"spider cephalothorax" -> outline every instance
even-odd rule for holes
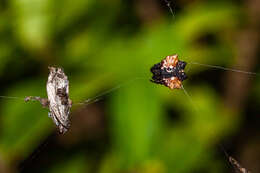
[[[184,69],[186,65],[186,62],[178,60],[178,55],[176,54],[174,55],[168,56],[159,63],[154,65],[151,69],[151,71],[153,74],[152,79],[151,81],[155,83],[164,85],[170,88],[171,89],[180,89],[182,85],[182,80],[183,82],[186,78],[187,80],[187,75],[185,74]]]

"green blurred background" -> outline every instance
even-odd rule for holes
[[[236,73],[188,64],[186,72],[190,78],[184,82],[184,86],[189,94],[190,98],[181,90],[170,90],[163,86],[156,85],[150,82],[151,74],[149,70],[152,65],[161,61],[165,56],[178,53],[181,60],[221,66],[250,71],[259,72],[257,61],[259,54],[260,18],[260,4],[258,0],[239,1],[235,0],[212,1],[208,0],[174,0],[171,4],[174,14],[172,16],[165,0],[50,0],[0,0],[0,95],[23,97],[32,95],[46,97],[45,87],[48,74],[48,65],[63,66],[70,81],[70,96],[74,103],[95,97],[102,93],[97,102],[84,106],[75,104],[72,109],[72,127],[65,135],[59,135],[53,122],[47,115],[49,111],[36,102],[26,103],[18,99],[0,99],[0,172],[7,173],[25,172],[56,173],[175,173],[233,172],[220,146],[221,145],[245,167],[253,172],[260,172],[259,162],[260,158],[259,120],[260,106],[260,77]]]

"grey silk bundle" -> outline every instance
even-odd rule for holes
[[[54,122],[59,129],[59,132],[63,134],[69,129],[70,125],[70,120],[69,116],[70,112],[70,109],[72,105],[72,101],[69,98],[69,81],[62,68],[50,67],[49,68],[49,74],[47,84],[46,86],[48,99],[44,98],[43,98],[31,96],[25,97],[25,101],[33,100],[37,100],[41,103],[43,107],[45,107],[49,108],[49,112],[48,114],[49,116]]]

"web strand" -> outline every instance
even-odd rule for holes
[[[119,84],[119,85],[116,86],[108,90],[103,92],[104,93],[99,94],[96,96],[92,98],[90,98],[82,102],[75,103],[75,105],[88,105],[96,102],[102,99],[102,97],[121,88],[123,86]]]
[[[77,102],[73,104],[75,105],[89,105],[98,101],[102,99],[104,96],[116,91],[122,87],[128,85],[133,82],[137,80],[143,79],[147,79],[147,77],[137,77],[131,80],[120,84],[110,89],[105,91],[98,95],[88,99],[82,102]],[[228,71],[245,74],[255,76],[260,76],[260,74],[258,73],[246,71],[230,68],[214,65],[206,64],[195,62],[187,62],[187,64],[194,65],[202,66],[211,68],[216,69]],[[21,100],[25,101],[25,98],[27,97],[21,98],[23,97],[7,96],[0,96],[0,98],[6,99]],[[182,88],[186,96],[188,97],[194,108],[196,108],[196,107],[191,97],[182,85]],[[170,2],[166,0],[168,5]]]
[[[171,1],[169,0],[164,0],[164,1],[169,9],[171,14],[173,18],[175,17],[173,9],[171,5]]]
[[[21,100],[23,100],[24,102],[24,98],[19,97],[7,96],[0,96],[0,98],[7,99]]]
[[[121,83],[116,86],[101,93],[96,96],[93,97],[85,100],[86,101],[81,102],[77,102],[72,105],[89,105],[96,102],[101,100],[104,96],[116,91],[121,88],[128,85],[133,82],[137,80],[149,79],[146,77],[136,77],[129,81]],[[26,102],[28,98],[28,97],[32,98],[29,100],[34,101],[40,101],[34,98],[38,98],[35,96],[19,97],[11,96],[0,96],[0,98],[6,99],[21,100]]]
[[[196,110],[197,112],[197,108],[192,98],[182,84],[181,87],[184,92],[184,93],[187,97],[192,105],[195,111]]]
[[[220,66],[206,64],[194,62],[188,62],[188,64],[197,65],[201,66],[208,67],[216,69],[220,69],[222,70],[234,72],[241,73],[249,75],[258,76],[260,76],[260,74],[253,72],[251,72],[240,70],[229,68],[224,67]]]
[[[103,99],[101,98],[111,93],[116,91],[121,88],[128,85],[133,82],[137,80],[139,80],[148,79],[145,77],[137,77],[129,81],[125,82],[122,83],[116,86],[101,93],[96,96],[93,97],[85,100],[86,101],[80,102],[75,103],[75,105],[86,105],[86,106],[101,100]]]

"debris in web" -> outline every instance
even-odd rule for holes
[[[47,92],[48,98],[42,98],[38,96],[15,97],[7,96],[0,96],[0,98],[7,99],[12,99],[26,101],[24,102],[35,101],[40,102],[43,108],[48,108],[50,112],[49,111],[48,115],[53,121],[59,129],[59,133],[63,134],[69,129],[71,124],[69,115],[70,113],[70,109],[72,106],[72,102],[69,98],[69,83],[68,78],[65,74],[63,69],[61,68],[49,67],[50,72],[49,75],[46,87],[47,87]],[[127,81],[122,83],[95,96],[87,99],[82,102],[73,103],[73,105],[82,105],[86,106],[101,100],[104,96],[116,91],[122,87],[129,85],[137,80],[142,80],[147,78],[144,77],[136,77],[131,80],[127,80]]]
[[[240,163],[232,157],[230,156],[229,155],[228,159],[230,163],[233,167],[235,169],[236,173],[250,173],[250,171],[249,171],[240,165]]]
[[[236,173],[252,173],[246,169],[247,168],[242,167],[240,163],[226,152],[226,151],[222,145],[220,145],[220,146],[223,151],[229,162],[232,166]]]
[[[47,94],[48,98],[41,98],[37,96],[29,96],[25,98],[26,103],[27,102],[31,100],[32,101],[39,101],[42,105],[43,107],[48,108],[49,108],[50,113],[49,111],[48,115],[54,122],[59,129],[59,132],[63,134],[69,129],[70,125],[70,120],[69,116],[70,112],[70,109],[72,105],[72,101],[69,98],[69,81],[62,68],[50,67],[49,66],[49,71],[50,71],[46,87],[47,89]]]

